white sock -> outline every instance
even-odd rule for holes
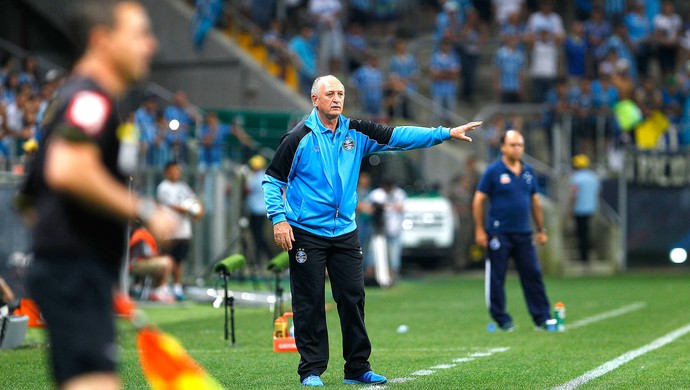
[[[173,288],[174,293],[180,295],[178,294],[183,294],[183,289],[181,284],[175,284]]]

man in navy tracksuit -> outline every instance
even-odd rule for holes
[[[479,182],[473,201],[473,214],[475,225],[475,240],[478,245],[488,249],[486,298],[491,316],[503,330],[511,331],[515,329],[511,316],[505,311],[506,303],[504,285],[509,257],[513,258],[518,272],[529,311],[535,324],[542,328],[546,328],[546,322],[550,317],[550,305],[547,298],[530,226],[530,214],[538,228],[534,240],[539,244],[544,244],[548,241],[537,185],[537,178],[532,167],[521,160],[524,153],[524,137],[516,130],[508,130],[501,139],[502,157],[487,167]],[[488,218],[484,222],[484,203],[490,199]]]
[[[285,135],[267,171],[263,183],[268,217],[273,221],[275,242],[290,254],[290,275],[296,344],[301,357],[298,369],[301,383],[308,386],[324,386],[320,376],[326,370],[329,357],[324,298],[325,272],[327,268],[340,319],[343,340],[344,374],[345,384],[365,384],[386,383],[386,378],[372,372],[369,362],[371,346],[364,322],[364,304],[365,298],[362,265],[363,258],[355,221],[356,189],[362,158],[370,153],[388,150],[402,150],[430,147],[451,138],[472,141],[465,133],[479,126],[482,122],[473,122],[454,128],[390,127],[363,120],[349,119],[342,115],[345,97],[344,85],[335,77],[330,75],[317,78],[312,86],[311,97],[314,108],[311,114]]]

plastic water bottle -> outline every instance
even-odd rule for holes
[[[274,337],[279,338],[287,337],[287,321],[285,317],[283,316],[278,316],[274,322]]]
[[[559,301],[554,306],[554,315],[556,322],[556,327],[557,331],[564,331],[565,329],[566,308],[563,302]]]

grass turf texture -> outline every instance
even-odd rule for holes
[[[552,304],[561,299],[567,307],[566,324],[638,302],[645,302],[642,308],[560,333],[534,332],[516,276],[510,274],[507,284],[508,305],[518,329],[511,333],[486,331],[489,320],[484,303],[483,280],[480,276],[429,276],[406,280],[387,290],[367,289],[366,320],[373,346],[371,361],[375,371],[390,378],[415,378],[403,383],[389,383],[386,388],[425,389],[481,388],[486,389],[546,389],[560,385],[628,352],[641,347],[689,323],[690,287],[687,274],[629,274],[624,276],[592,278],[546,278],[547,290]],[[236,306],[236,324],[237,346],[229,347],[223,339],[223,310],[204,305],[188,303],[180,306],[146,308],[147,313],[163,330],[176,337],[195,360],[228,389],[272,389],[301,388],[296,373],[297,353],[272,353],[272,315],[266,307]],[[582,388],[687,388],[690,384],[690,367],[687,363],[687,352],[690,348],[690,333],[669,344],[645,354],[586,384]],[[28,389],[51,388],[42,332],[31,329],[27,337],[29,346],[9,351],[0,351],[0,389]],[[120,373],[126,389],[142,389],[147,387],[139,365],[135,344],[135,330],[123,321],[119,321],[121,353]],[[331,356],[329,368],[322,377],[328,388],[353,388],[343,384],[340,330],[336,309],[331,303],[327,314],[330,338]],[[409,332],[397,334],[396,330],[401,323],[409,326]],[[232,286],[238,289],[243,287],[236,282]],[[495,348],[508,348],[501,352]]]

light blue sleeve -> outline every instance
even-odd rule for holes
[[[267,217],[272,221],[274,225],[278,223],[286,220],[285,203],[283,199],[283,189],[288,184],[271,176],[266,174],[263,179],[262,185],[267,212]]]
[[[406,150],[410,149],[427,148],[441,143],[446,140],[450,139],[450,128],[441,126],[433,128],[426,127],[406,126],[396,126],[388,144],[388,148]]]

